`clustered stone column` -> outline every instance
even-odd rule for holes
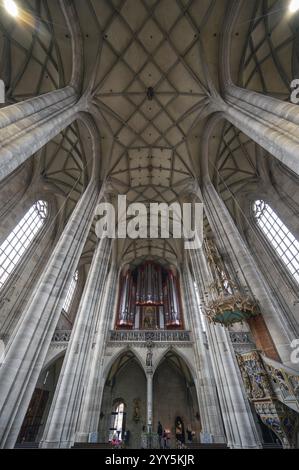
[[[220,46],[220,81],[222,97],[218,96],[214,101],[215,109],[223,113],[223,117],[260,145],[298,175],[299,171],[299,161],[298,157],[299,147],[299,110],[297,105],[282,101],[275,98],[238,87],[233,82],[231,75],[231,61],[233,33],[243,2],[239,0],[230,0],[227,5],[227,9]]]
[[[55,249],[24,311],[17,327],[6,348],[4,362],[0,369],[1,394],[0,399],[0,447],[13,447],[15,443],[41,370],[61,312],[68,289],[76,269],[93,221],[93,217],[99,194],[98,184],[93,177],[90,183],[73,212]]]
[[[233,348],[230,339],[228,331],[222,327],[212,325],[206,322],[206,331],[209,347],[211,351],[211,357],[217,388],[227,440],[228,447],[236,449],[247,448],[260,448],[261,444],[248,399],[247,398]],[[202,249],[194,250],[193,259],[193,268],[196,281],[199,289],[201,301],[204,309],[204,298],[209,295],[209,286],[213,283],[213,279],[207,263],[207,261]]]
[[[187,261],[182,268],[186,306],[189,312],[189,320],[191,324],[195,343],[195,349],[198,362],[195,367],[198,378],[197,390],[200,412],[202,428],[202,434],[208,434],[215,443],[224,443],[226,440],[223,428],[216,387],[213,371],[211,367],[211,361],[207,343],[205,339],[200,319],[200,313],[195,290],[194,282],[191,275]],[[195,253],[191,250],[190,258],[194,257]]]
[[[147,386],[147,430],[150,435],[153,431],[152,427],[153,421],[153,372],[152,368],[148,367],[146,372]]]
[[[106,284],[106,278],[110,259],[112,243],[110,239],[105,238],[100,240],[94,254],[86,283],[77,314],[70,341],[63,364],[48,418],[41,444],[41,447],[48,448],[57,448],[70,447],[74,444],[76,427],[80,407],[89,367],[89,362],[95,329],[100,316],[104,314],[103,304],[103,300]]]
[[[222,246],[222,250],[228,255],[239,280],[243,286],[247,286],[259,303],[264,318],[281,359],[284,364],[291,365],[291,341],[297,337],[296,327],[291,318],[288,318],[286,313],[281,311],[280,307],[271,294],[255,262],[239,232],[227,208],[211,182],[205,178],[202,190],[203,197],[205,205],[205,212],[211,227],[219,245]]]
[[[299,174],[299,161],[298,157],[299,147],[299,112],[296,106],[286,103],[283,105],[279,100],[246,90],[231,85],[226,88],[225,101],[219,101],[219,111],[223,112],[226,119],[239,129],[273,155],[280,161],[297,174]]]
[[[32,99],[4,108],[0,112],[0,181],[10,174],[36,152],[56,136],[76,119],[80,110],[80,106],[78,102],[78,97],[74,89],[70,85],[66,88],[54,91]]]
[[[97,434],[99,425],[103,392],[106,380],[103,361],[104,361],[104,353],[109,332],[109,328],[113,317],[117,300],[113,293],[117,292],[118,270],[113,258],[111,262],[111,267],[108,280],[107,279],[105,294],[98,309],[97,316],[97,322],[93,342],[93,346],[91,352],[89,374],[86,380],[80,415],[78,422],[78,427],[76,431],[76,442],[87,442],[91,434]]]

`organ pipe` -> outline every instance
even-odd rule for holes
[[[119,302],[119,309],[117,323],[117,328],[142,328],[147,329],[182,328],[182,317],[181,313],[178,283],[178,279],[170,270],[166,270],[161,266],[152,262],[147,262],[137,267],[135,270],[129,270],[123,274]]]

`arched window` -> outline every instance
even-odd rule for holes
[[[116,440],[121,441],[123,440],[125,431],[125,417],[126,415],[125,410],[125,406],[124,402],[121,401],[116,403],[113,410],[111,414],[111,422],[109,432],[109,442],[116,439]]]
[[[293,278],[299,283],[299,243],[296,239],[267,203],[261,200],[259,200],[254,203],[253,209],[254,215],[258,225],[278,255],[283,261]]]
[[[29,210],[2,244],[0,247],[0,287],[1,289],[16,267],[19,262],[42,227],[48,214],[48,204],[44,201],[37,201]]]
[[[63,309],[67,314],[69,310],[71,305],[76,288],[78,280],[78,269],[75,273],[70,285],[63,307]]]

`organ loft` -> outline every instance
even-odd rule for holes
[[[137,330],[141,329],[146,330],[183,329],[183,324],[182,309],[179,289],[179,280],[176,273],[171,270],[166,270],[157,264],[151,262],[147,262],[137,267],[134,271],[129,269],[122,274],[120,285],[120,292],[118,308],[117,328],[122,329]]]

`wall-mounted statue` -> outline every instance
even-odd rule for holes
[[[142,401],[138,398],[135,398],[133,401],[133,419],[136,423],[140,421],[141,417],[140,406],[140,401]]]

